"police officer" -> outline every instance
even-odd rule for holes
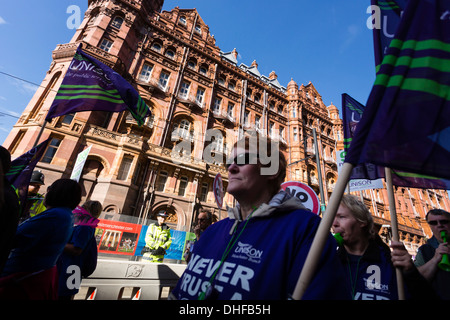
[[[160,211],[157,215],[157,223],[154,223],[149,226],[145,238],[145,242],[146,244],[143,251],[143,260],[151,262],[162,262],[167,249],[170,247],[172,240],[170,234],[170,228],[164,223],[168,215],[165,211]]]
[[[44,195],[39,193],[40,187],[45,184],[44,181],[45,177],[43,173],[39,170],[35,170],[32,174],[28,189],[27,201],[25,205],[23,213],[21,217],[20,222],[22,222],[29,218],[36,216],[47,209],[44,205]]]

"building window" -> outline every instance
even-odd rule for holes
[[[293,137],[294,141],[298,141],[298,130],[295,126],[293,129]]]
[[[184,25],[186,25],[187,21],[186,22],[186,17],[185,16],[181,16],[179,19],[180,23]]]
[[[213,139],[211,143],[211,150],[215,151],[213,152],[218,152],[223,153],[224,151],[224,144],[223,140],[224,136],[222,132],[219,131],[220,134],[216,135],[213,136]]]
[[[255,116],[255,127],[256,129],[260,129],[261,126],[260,121],[260,116]]]
[[[41,161],[47,163],[51,163],[51,162],[57,151],[61,143],[62,139],[56,138],[52,138],[52,139]]]
[[[181,177],[179,186],[178,195],[181,196],[185,196],[186,190],[188,183],[188,178],[186,177]]]
[[[218,82],[218,84],[224,86],[225,84],[225,79],[221,77],[219,77]]]
[[[234,91],[235,89],[236,84],[234,80],[231,80],[228,85],[228,89],[229,89]]]
[[[169,59],[174,59],[175,55],[175,52],[173,50],[169,49],[168,49],[165,54],[165,56],[171,58]]]
[[[196,62],[192,60],[189,60],[188,63],[188,67],[195,70],[196,66]]]
[[[112,20],[111,26],[115,28],[120,29],[122,24],[123,24],[124,19],[122,17],[116,16],[113,21]]]
[[[190,137],[190,125],[191,125],[189,121],[185,119],[182,119],[179,124],[174,126],[174,129],[172,133],[172,139],[173,141],[175,136],[175,140],[178,140],[178,138],[189,139]]]
[[[234,109],[234,104],[230,103],[228,104],[227,113],[229,117],[233,117]]]
[[[247,126],[249,125],[249,121],[250,113],[249,111],[245,111],[244,114],[244,125]]]
[[[149,81],[153,67],[153,65],[148,64],[144,64],[144,65],[141,72],[139,76],[139,80],[147,82]]]
[[[190,86],[190,83],[185,81],[183,81],[181,85],[180,92],[180,94],[179,94],[181,98],[186,98],[188,95],[189,90]]]
[[[100,48],[101,49],[107,52],[109,52],[112,46],[113,42],[107,39],[103,39],[101,43]]]
[[[74,117],[75,113],[69,113],[71,114],[64,115],[62,120],[61,123],[63,124],[70,125]]]
[[[159,43],[155,42],[154,42],[151,47],[152,50],[159,52],[161,52],[162,47]]]
[[[198,25],[195,26],[195,31],[199,34],[201,34],[201,27]]]
[[[159,82],[158,82],[161,88],[161,90],[162,88],[165,92],[166,88],[170,74],[164,71],[162,71],[160,75]]]
[[[21,130],[16,136],[11,144],[11,147],[10,154],[13,154],[22,140],[26,132],[26,130]]]
[[[206,76],[207,74],[207,68],[202,66],[201,68],[200,66],[199,72],[204,75]]]
[[[126,180],[128,177],[129,172],[133,161],[133,157],[127,155],[123,157],[121,165],[118,173],[117,180]]]
[[[214,101],[213,109],[213,113],[219,114],[218,113],[220,112],[220,108],[222,100],[220,97],[216,97]]]
[[[155,187],[156,191],[163,192],[165,189],[166,181],[167,183],[168,173],[165,171],[161,171],[159,175],[158,180]]]
[[[202,183],[200,199],[201,202],[206,202],[207,200],[208,191],[209,187],[207,183]]]
[[[200,104],[201,105],[203,105],[203,101],[204,97],[205,89],[204,89],[200,87],[197,89],[196,98],[196,102]]]

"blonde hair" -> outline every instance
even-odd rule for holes
[[[275,178],[272,184],[269,185],[272,194],[275,195],[281,189],[281,185],[284,181],[286,176],[287,160],[283,153],[279,149],[279,144],[273,141],[268,137],[257,133],[253,135],[246,134],[238,141],[234,143],[233,148],[243,147],[248,151],[255,150],[260,157],[261,148],[267,152],[267,157],[270,158],[276,157],[276,161],[278,161],[278,169],[275,175]],[[272,146],[277,154],[272,155]],[[264,167],[265,165],[260,164],[258,159],[258,164]]]
[[[90,213],[93,217],[98,218],[100,215],[103,209],[102,205],[99,201],[93,200],[88,200],[81,206]]]
[[[366,224],[367,225],[363,228],[369,236],[372,239],[375,235],[373,218],[370,212],[363,202],[357,197],[353,195],[348,194],[344,194],[341,201],[341,205],[343,205],[350,210],[353,217],[358,221]]]

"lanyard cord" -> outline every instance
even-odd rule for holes
[[[226,248],[223,254],[219,265],[210,279],[208,288],[210,287],[215,278],[217,274],[231,250],[234,246],[240,237],[246,227],[247,224],[252,216],[252,214],[256,211],[257,207],[253,207],[253,209],[254,209],[246,220],[246,221],[242,229],[234,241],[233,240],[234,237],[236,233],[234,232],[229,242],[228,243]],[[206,297],[206,291],[199,293],[198,301],[199,300],[204,300]]]
[[[357,279],[359,271],[359,265],[362,258],[362,256],[359,257],[357,262],[355,278],[355,281],[353,282],[352,274],[349,259],[347,254],[348,272],[349,270],[351,288],[352,300],[354,300],[356,287],[357,283]]]

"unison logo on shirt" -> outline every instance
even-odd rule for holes
[[[262,250],[259,250],[255,248],[250,244],[246,244],[241,242],[238,242],[238,244],[234,251],[233,257],[236,258],[245,259],[251,261],[251,262],[260,263],[263,252]]]

